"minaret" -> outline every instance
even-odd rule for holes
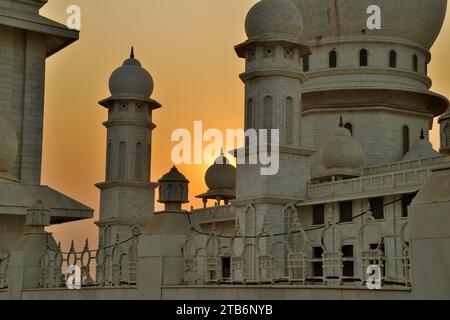
[[[300,132],[301,118],[301,96],[300,87],[306,78],[301,68],[302,57],[309,55],[309,49],[300,41],[302,25],[302,17],[297,7],[286,0],[262,0],[253,7],[248,13],[245,24],[248,40],[235,48],[239,57],[246,60],[246,70],[240,76],[245,85],[245,128],[266,129],[280,129],[280,144],[288,146],[301,146]]]
[[[152,77],[135,57],[133,47],[129,59],[125,60],[122,66],[113,72],[109,80],[110,97],[98,103],[108,109],[108,120],[103,124],[107,129],[107,146],[105,182],[96,185],[101,191],[100,218],[98,224],[100,228],[100,238],[105,245],[110,245],[110,241],[119,234],[119,239],[127,239],[131,236],[133,228],[142,224],[154,214],[154,191],[158,184],[150,182],[151,162],[151,144],[152,130],[156,127],[152,121],[152,111],[162,106],[158,102],[150,98],[153,91],[154,86]]]
[[[232,203],[236,206],[237,217],[245,235],[249,237],[255,236],[260,232],[263,221],[270,221],[271,232],[277,233],[289,231],[285,223],[285,207],[307,196],[307,186],[310,176],[310,157],[314,152],[303,148],[301,135],[302,101],[301,88],[305,78],[301,68],[301,59],[309,54],[309,48],[301,42],[302,16],[298,8],[288,0],[262,0],[249,11],[245,24],[248,40],[235,48],[239,57],[246,59],[246,70],[240,76],[245,85],[245,129],[279,129],[280,135],[279,162],[279,172],[274,175],[263,176],[260,171],[261,165],[237,164],[237,181],[236,200]],[[246,278],[250,280],[256,277],[256,262],[246,272]],[[278,252],[276,259],[279,263],[279,269],[284,270],[283,252]],[[255,261],[255,252],[249,249],[246,257],[251,261]],[[257,152],[256,148],[247,148],[248,155]]]

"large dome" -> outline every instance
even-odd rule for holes
[[[253,6],[246,17],[245,26],[246,33],[249,39],[254,40],[278,37],[282,37],[295,40],[299,40],[301,36],[302,22],[302,15],[296,6],[290,0],[262,0]]]
[[[379,0],[375,2],[371,0],[290,0],[295,3],[303,14],[304,24],[302,31],[303,37],[309,41],[315,40],[319,37],[323,37],[361,35],[362,30],[367,29],[366,22],[369,16],[366,12],[368,7],[375,4],[381,7],[382,30],[366,30],[366,34],[406,39],[415,42],[428,49],[433,45],[442,27],[446,12],[447,0]]]
[[[149,72],[143,68],[140,62],[134,58],[134,54],[132,51],[131,57],[124,62],[122,66],[115,70],[112,74],[109,80],[109,88],[113,97],[118,97],[122,96],[127,97],[133,97],[143,99],[148,99],[152,94],[154,87],[154,82]]]
[[[16,157],[17,153],[17,145],[18,143],[16,134],[13,128],[5,118],[0,114],[0,138],[1,136],[0,145],[0,173],[7,173],[9,172]]]

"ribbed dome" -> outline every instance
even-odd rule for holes
[[[431,158],[441,156],[439,155],[441,154],[434,150],[432,145],[430,141],[424,137],[423,132],[422,133],[421,138],[415,142],[411,150],[408,153],[407,152],[403,158],[404,162],[405,161],[424,159]]]
[[[321,162],[325,168],[330,169],[342,168],[359,169],[362,165],[364,154],[360,144],[351,134],[349,130],[341,126],[341,127],[335,130],[322,146],[320,150],[320,156]]]
[[[405,39],[415,42],[428,49],[433,45],[442,27],[446,12],[447,0],[380,0],[376,1],[368,0],[349,0],[341,1],[319,0],[290,0],[295,3],[302,13],[304,18],[304,26],[302,30],[303,37],[309,41],[313,41],[320,37],[361,35],[361,30],[366,29],[366,22],[369,16],[366,12],[368,7],[375,4],[380,6],[382,15],[382,30],[366,30],[367,34]]]
[[[174,166],[175,167],[172,167],[170,171],[161,177],[162,178],[158,180],[159,183],[164,182],[184,182],[189,183],[189,180],[181,173],[180,173],[178,169]]]
[[[154,82],[149,72],[143,68],[140,62],[134,58],[134,54],[132,51],[131,57],[124,61],[123,65],[113,72],[109,80],[109,88],[113,97],[118,97],[122,96],[127,97],[133,97],[143,99],[148,99],[152,94],[154,87]]]
[[[205,181],[207,185],[210,190],[224,190],[222,189],[234,190],[236,187],[236,168],[230,164],[226,157],[225,157],[222,152],[221,156],[216,159],[214,164],[206,171],[205,177]]]
[[[0,113],[0,138],[1,136],[0,143],[0,173],[8,173],[12,166],[17,154],[17,145],[18,143],[16,134],[14,129],[4,117]]]
[[[246,33],[249,39],[253,40],[260,39],[281,37],[295,40],[299,40],[301,36],[302,24],[302,16],[298,8],[289,0],[262,0],[253,6],[246,17],[245,26]]]

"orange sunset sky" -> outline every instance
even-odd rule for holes
[[[93,184],[104,181],[106,129],[101,125],[107,118],[107,112],[96,103],[109,96],[108,85],[109,76],[129,55],[131,45],[135,47],[136,57],[153,76],[155,83],[155,90],[152,96],[164,106],[154,112],[154,122],[158,126],[153,135],[152,180],[155,181],[171,168],[170,150],[176,144],[170,141],[172,131],[178,128],[192,129],[194,120],[202,120],[204,128],[232,129],[243,127],[243,103],[244,87],[238,76],[244,69],[243,61],[236,56],[233,47],[245,39],[244,24],[246,13],[256,0],[50,0],[40,13],[63,24],[67,20],[66,8],[74,3],[81,7],[82,21],[80,40],[47,60],[42,183],[55,189],[95,209],[95,219],[48,228],[66,248],[70,239],[76,239],[77,249],[81,248],[83,239],[88,236],[93,247],[97,244],[97,228],[92,222],[98,219],[99,192]],[[443,30],[432,51],[433,57],[429,70],[434,83],[433,90],[450,98],[450,63],[450,22],[448,16]],[[209,164],[178,167],[190,181],[190,197],[195,208],[202,204],[193,198],[206,190],[203,177]],[[436,124],[431,136],[433,144],[438,148],[438,132]]]

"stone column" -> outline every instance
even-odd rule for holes
[[[187,237],[190,226],[186,214],[182,213],[164,212],[154,216],[144,230],[139,242],[139,264],[138,287],[138,299],[145,299],[158,300],[163,299],[162,290],[162,286],[167,285],[182,285],[184,276],[184,259],[182,249]]]
[[[11,299],[21,299],[23,289],[34,289],[39,287],[41,275],[41,259],[45,252],[48,245],[56,250],[56,244],[51,234],[45,232],[45,227],[50,225],[51,216],[50,211],[43,203],[39,201],[27,210],[26,224],[31,229],[22,235],[16,248],[11,251],[10,263],[8,276],[10,296]]]

